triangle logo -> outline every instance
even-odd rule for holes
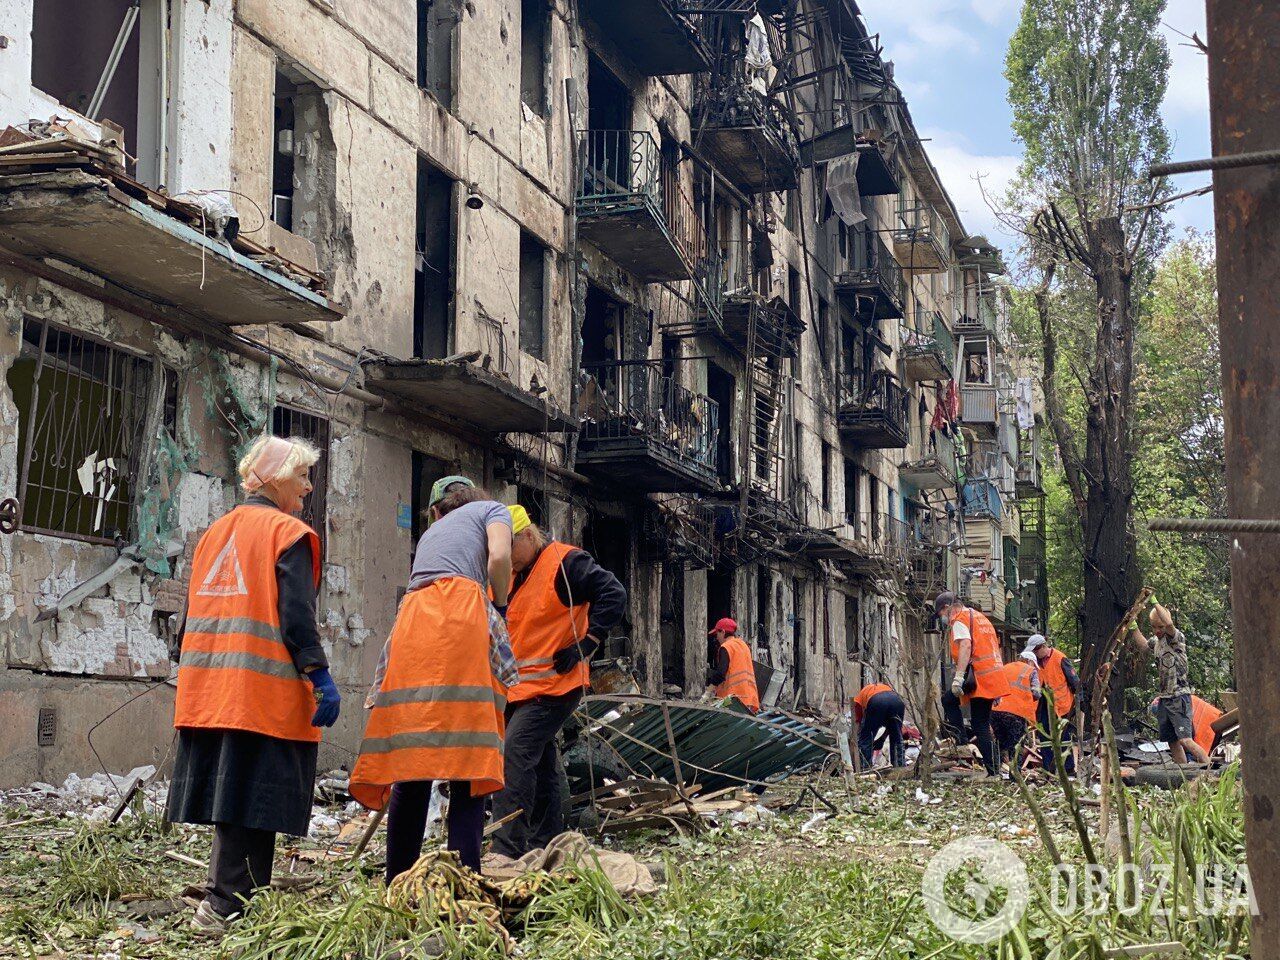
[[[220,597],[244,595],[248,594],[236,546],[234,530],[226,544],[216,558],[197,595]]]

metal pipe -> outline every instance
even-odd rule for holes
[[[126,11],[103,71],[86,112],[89,119],[95,120],[111,84],[120,61],[138,18],[140,10],[140,0],[136,0]]]
[[[1154,164],[1149,168],[1148,179],[1152,180],[1167,176],[1187,173],[1234,169],[1255,166],[1280,164],[1280,148],[1243,153],[1223,155],[1197,160]]]
[[[1269,534],[1280,533],[1280,520],[1220,518],[1159,518],[1151,521],[1147,528],[1154,532],[1241,534]]]
[[[1222,161],[1214,164],[1214,182],[1220,345],[1223,386],[1228,513],[1235,517],[1280,517],[1280,432],[1274,428],[1280,413],[1280,326],[1274,322],[1280,293],[1280,153],[1273,148],[1280,139],[1280,75],[1275,68],[1275,38],[1280,36],[1280,5],[1273,0],[1215,0],[1207,4],[1209,81],[1212,152]],[[1244,777],[1244,807],[1247,860],[1253,900],[1251,944],[1253,960],[1280,960],[1280,754],[1271,744],[1280,721],[1280,671],[1264,667],[1274,659],[1274,638],[1280,631],[1280,597],[1273,588],[1280,579],[1280,553],[1265,542],[1249,539],[1231,544],[1231,583],[1233,632],[1238,673]]]

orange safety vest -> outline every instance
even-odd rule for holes
[[[360,752],[350,778],[349,793],[368,809],[381,810],[396,782],[431,780],[470,781],[473,797],[501,790],[504,784],[503,738],[506,690],[494,676],[490,661],[490,634],[487,602],[478,583],[463,577],[447,577],[408,593],[402,602],[388,643],[387,666],[366,725]]]
[[[881,683],[865,685],[855,698],[853,702],[854,718],[856,722],[861,722],[866,710],[867,705],[872,698],[882,692],[893,691],[890,685]]]
[[[749,649],[744,641],[736,636],[731,636],[724,641],[722,645],[729,655],[729,666],[724,681],[716,687],[715,694],[718,698],[735,697],[753,714],[759,712],[760,704],[753,660]]]
[[[1065,656],[1060,650],[1052,649],[1047,660],[1039,665],[1042,684],[1050,689],[1053,694],[1056,715],[1064,718],[1070,711],[1074,703],[1074,695],[1068,686],[1062,666]]]
[[[586,636],[590,603],[579,603],[570,608],[560,601],[556,587],[556,578],[560,576],[564,559],[579,548],[553,540],[541,551],[526,579],[510,599],[507,616],[511,644],[520,674],[520,682],[509,690],[510,703],[519,703],[539,696],[568,694],[589,686],[589,665],[584,659],[563,675],[556,672],[553,663],[554,655]]]
[[[963,608],[950,618],[949,625],[953,627],[958,620],[964,619],[969,627],[971,635],[971,659],[977,684],[976,690],[972,694],[961,696],[961,704],[967,704],[972,697],[995,700],[1010,693],[1010,687],[1004,672],[998,637],[989,619],[980,611],[970,608]],[[952,633],[950,645],[953,662],[958,661],[960,645]]]
[[[1025,660],[1004,664],[1003,671],[1012,691],[1000,698],[995,710],[1020,716],[1030,724],[1035,724],[1036,718],[1037,699],[1034,694],[1033,682],[1037,668]]]
[[[1212,724],[1222,716],[1223,712],[1212,704],[1193,694],[1191,698],[1192,712],[1193,738],[1207,753],[1211,750],[1217,735],[1212,728]]]
[[[316,533],[301,520],[270,506],[240,505],[211,525],[201,538],[194,553],[188,596],[187,616],[177,679],[174,726],[181,729],[216,729],[248,731],[284,740],[320,742],[322,730],[310,724],[316,708],[312,684],[297,670],[281,634],[276,563],[287,550],[305,538],[310,541],[316,586],[320,579],[320,545]]]

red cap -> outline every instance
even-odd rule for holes
[[[712,635],[719,631],[724,631],[731,634],[735,634],[738,628],[735,620],[731,618],[726,617],[720,619],[708,635]]]

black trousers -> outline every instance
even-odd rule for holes
[[[1037,723],[1042,741],[1040,749],[1040,756],[1042,767],[1045,771],[1052,772],[1056,771],[1054,751],[1050,731],[1047,700],[1042,698],[1037,707]],[[1071,721],[1071,714],[1059,719],[1062,739],[1065,768],[1069,776],[1075,773],[1075,755],[1070,745],[1074,734],[1074,725]]]
[[[393,879],[413,866],[421,855],[433,781],[408,781],[395,784],[392,788],[386,815],[387,833],[386,881],[389,885]],[[472,797],[470,781],[452,781],[449,785],[449,804],[447,818],[447,848],[458,853],[461,863],[479,873],[485,814],[485,797]]]
[[[1020,764],[1023,755],[1021,746],[1028,733],[1028,725],[1026,719],[1021,716],[1006,711],[994,710],[991,716],[991,722],[999,747],[1001,757],[1012,764]]]
[[[209,887],[206,899],[219,914],[226,916],[241,912],[256,888],[268,886],[271,882],[276,832],[216,822],[210,860]]]
[[[905,765],[902,730],[906,704],[899,695],[892,691],[883,691],[870,698],[867,703],[862,722],[859,727],[858,744],[863,766],[870,767],[875,745],[875,736],[880,729],[884,727],[889,744],[891,763],[897,768]]]
[[[991,775],[999,774],[999,756],[991,725],[991,716],[994,700],[976,697],[970,697],[970,717],[972,730],[986,769]],[[968,743],[968,737],[964,735],[965,725],[959,699],[948,689],[942,696],[946,729],[948,733],[962,743]]]
[[[517,859],[531,850],[543,847],[563,830],[562,768],[556,741],[557,734],[576,708],[582,697],[582,690],[570,694],[538,697],[507,707],[504,746],[505,788],[494,797],[493,815],[496,822],[520,809],[524,812],[493,835],[492,850]]]

